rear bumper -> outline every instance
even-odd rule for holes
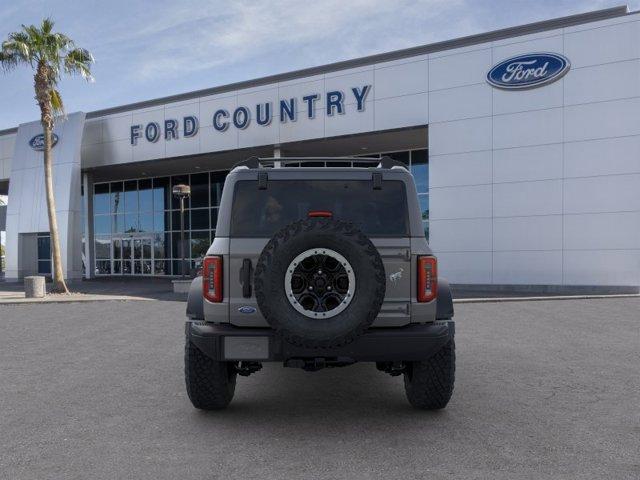
[[[273,330],[268,328],[241,328],[232,326],[207,323],[199,321],[186,321],[186,335],[203,353],[215,360],[224,361],[286,361],[292,359],[315,359],[319,358],[337,361],[373,361],[377,362],[396,361],[414,361],[427,359],[454,337],[455,325],[451,319],[425,324],[416,324],[395,328],[373,328],[350,344],[345,346],[327,349],[311,349],[292,345],[276,336]]]

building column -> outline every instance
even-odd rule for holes
[[[281,158],[281,150],[279,145],[276,145],[274,148],[273,157],[276,158]],[[282,163],[278,161],[274,161],[274,168],[280,168],[281,164]]]
[[[84,226],[84,260],[85,268],[84,279],[91,279],[95,270],[94,263],[95,263],[94,256],[93,213],[93,183],[91,173],[84,172],[82,175],[83,188],[84,194],[83,198]]]

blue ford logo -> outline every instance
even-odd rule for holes
[[[488,83],[497,88],[506,89],[525,89],[538,87],[552,82],[562,77],[570,69],[570,63],[568,59],[560,54],[550,53],[533,53],[518,56],[507,59],[494,66],[487,74],[487,79]]]
[[[37,151],[44,151],[45,147],[44,134],[38,134],[31,138],[29,144],[31,148]],[[58,137],[55,133],[51,133],[51,147],[53,148],[58,142]]]
[[[247,314],[252,314],[256,312],[256,308],[255,308],[251,306],[241,306],[243,307],[239,307],[238,310],[240,313]]]

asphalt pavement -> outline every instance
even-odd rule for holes
[[[192,408],[185,392],[182,371],[184,303],[171,301],[119,302],[0,306],[0,478],[5,479],[420,479],[459,478],[518,479],[638,479],[640,471],[640,298],[469,304],[456,305],[458,363],[456,387],[448,409],[436,413],[413,410],[405,400],[401,377],[388,377],[369,363],[311,373],[270,364],[250,378],[239,378],[234,402],[226,411],[203,413]]]

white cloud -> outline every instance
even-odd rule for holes
[[[291,0],[280,0],[268,2],[209,2],[195,1],[177,3],[169,14],[152,13],[141,29],[115,37],[108,45],[126,44],[130,63],[135,66],[134,79],[142,81],[161,75],[165,77],[239,63],[269,54],[280,60],[279,53],[295,48],[305,51],[311,64],[320,63],[314,58],[321,58],[321,63],[410,46],[442,37],[442,30],[450,30],[453,22],[445,22],[447,15],[464,10],[464,0],[389,1],[385,0],[329,0],[307,3]],[[466,17],[455,23],[457,36],[480,30],[470,12]],[[442,18],[442,27],[429,31],[424,26]]]

